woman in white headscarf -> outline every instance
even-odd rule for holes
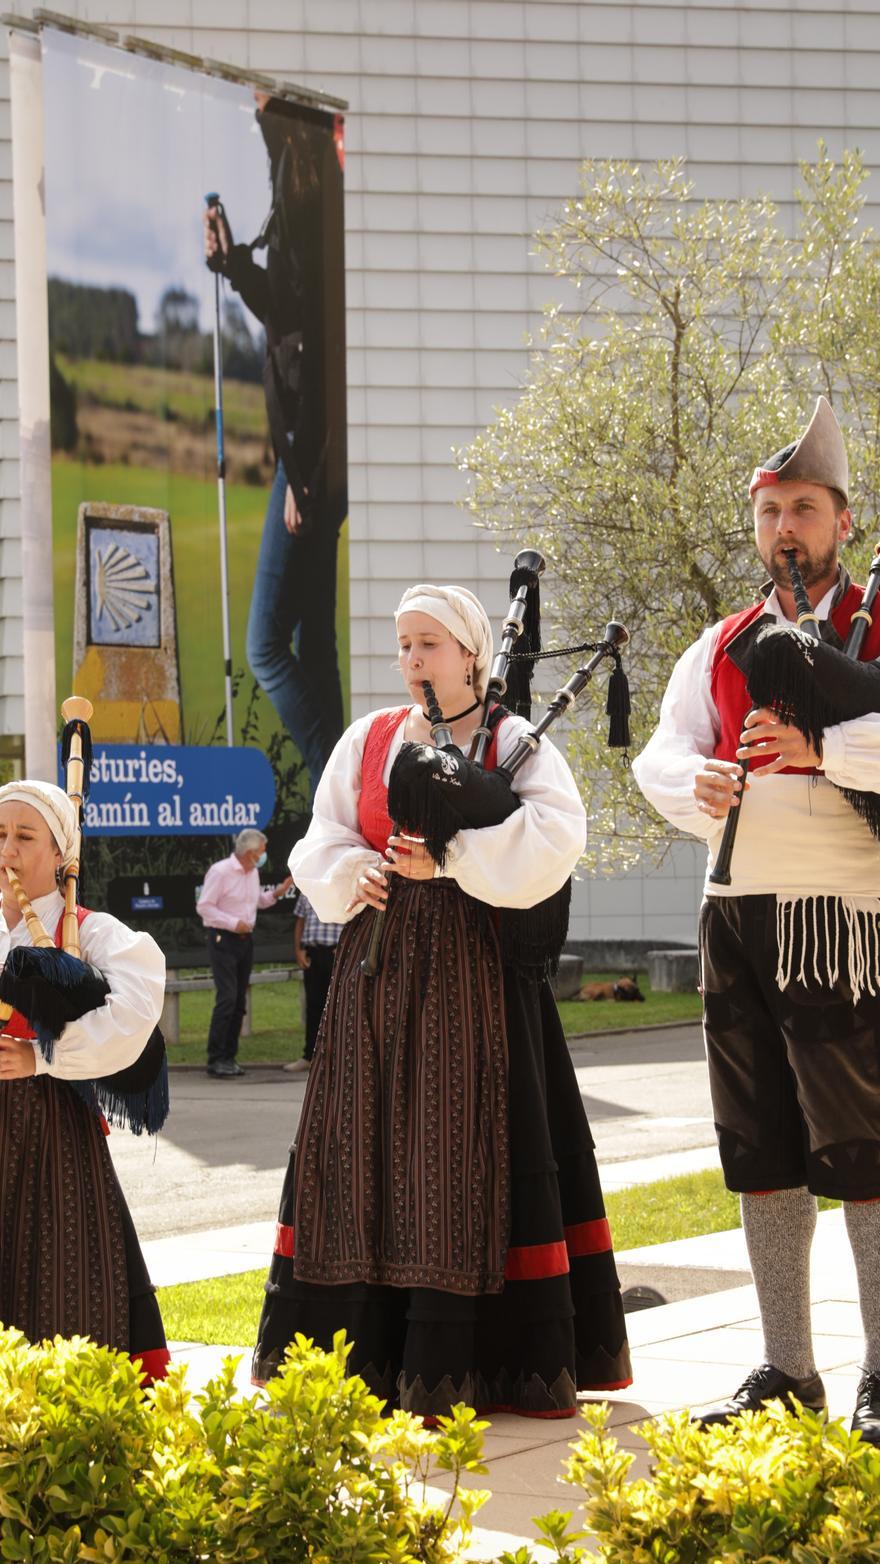
[[[616,1389],[631,1382],[624,1318],[589,1130],[550,987],[538,974],[516,969],[501,950],[496,909],[531,909],[564,886],[584,847],[586,817],[570,770],[546,738],[514,779],[520,807],[499,826],[458,832],[441,874],[422,843],[394,833],[387,806],[388,777],[403,741],[431,743],[423,686],[428,681],[463,753],[479,723],[492,657],[492,631],[480,601],[462,587],[418,585],[405,592],[396,614],[400,669],[412,704],[372,713],[352,724],[337,745],[318,787],[310,830],[290,856],[291,873],[322,919],[345,924],[313,1062],[297,1141],[287,1173],[254,1365],[258,1383],[277,1372],[289,1341],[300,1331],[327,1347],[341,1327],[354,1342],[350,1363],[385,1400],[431,1419],[461,1399],[481,1409],[547,1417],[573,1415],[578,1389]],[[504,762],[528,724],[497,706],[487,768]],[[386,910],[380,972],[372,979],[361,972],[377,910]]]
[[[140,1058],[162,1012],[165,960],[151,936],[131,931],[108,914],[80,911],[81,956],[103,974],[110,988],[104,1003],[65,1026],[48,1061],[25,1017],[14,1011],[0,1029],[0,1323],[18,1328],[31,1340],[80,1334],[138,1357],[148,1380],[163,1377],[169,1364],[163,1326],[132,1221],[106,1146],[107,1127],[99,1114],[92,1083],[129,1069]],[[45,929],[60,947],[63,905],[58,876],[75,854],[77,815],[64,790],[52,784],[25,780],[0,786],[0,964],[15,947],[33,943],[5,869],[12,869]]]

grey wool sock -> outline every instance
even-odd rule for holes
[[[865,1350],[864,1367],[867,1373],[880,1373],[880,1201],[844,1202],[844,1213],[847,1230],[856,1266],[861,1314],[865,1336]]]
[[[810,1251],[817,1220],[817,1202],[805,1187],[758,1194],[741,1194],[742,1219],[753,1278],[757,1292],[764,1337],[765,1361],[794,1378],[806,1378],[816,1372],[812,1343],[810,1297]]]

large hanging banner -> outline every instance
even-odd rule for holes
[[[348,632],[342,122],[339,114],[48,28],[41,33],[48,302],[56,700],[73,691],[93,701],[96,765],[87,809],[89,898],[129,918],[174,912],[148,885],[194,884],[240,828],[252,824],[269,833],[269,874],[281,878],[292,843],[305,827],[314,785],[343,726],[348,703]],[[174,946],[201,935],[192,916],[167,934]]]

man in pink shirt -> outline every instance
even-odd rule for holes
[[[209,868],[196,909],[206,928],[208,949],[216,992],[207,1045],[207,1074],[220,1078],[238,1078],[245,1074],[236,1057],[253,957],[253,929],[258,909],[270,906],[283,896],[292,883],[290,875],[276,888],[261,888],[258,870],[266,863],[266,835],[255,829],[246,829],[235,838],[233,854]]]

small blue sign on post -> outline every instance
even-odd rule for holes
[[[231,835],[249,826],[265,831],[275,807],[275,782],[271,766],[261,750],[245,747],[94,745],[90,793],[84,807],[85,830],[93,836],[196,835]],[[59,750],[59,783],[64,783]]]

